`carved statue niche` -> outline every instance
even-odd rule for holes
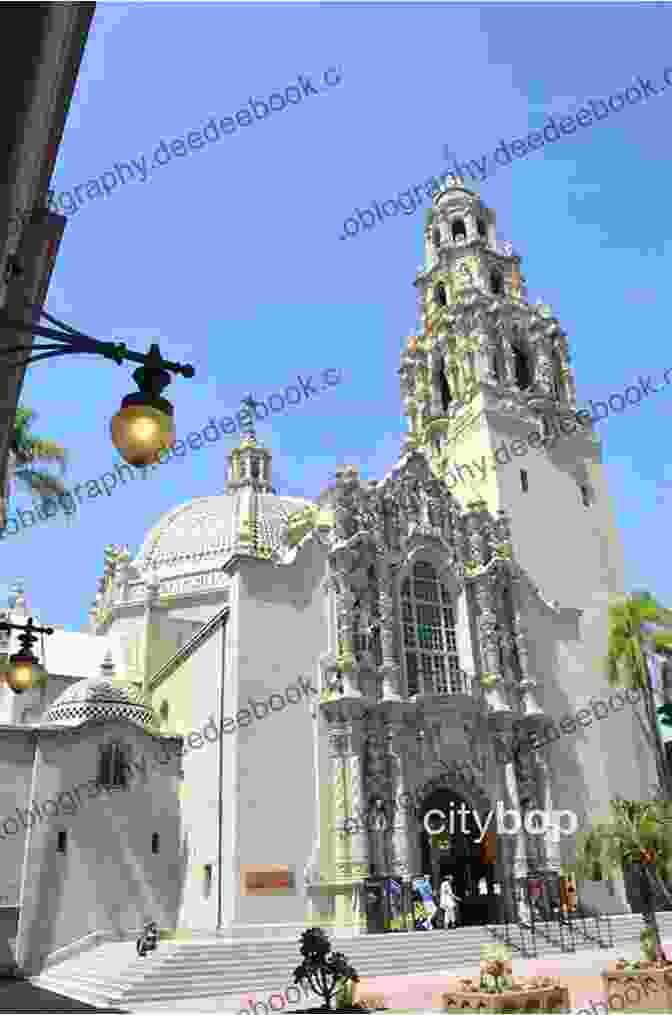
[[[536,771],[536,764],[531,754],[524,748],[524,740],[517,736],[515,741],[514,752],[515,773],[518,785],[518,790],[521,809],[525,811],[538,808],[539,804]]]

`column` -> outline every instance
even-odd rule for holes
[[[543,805],[541,809],[546,811],[552,821],[553,805],[553,799],[550,772],[547,760],[541,751],[536,751],[534,756],[537,764],[541,785],[541,794]],[[545,869],[553,873],[559,874],[561,865],[560,837],[558,832],[554,837],[552,829],[547,829],[545,836]]]
[[[390,564],[385,560],[381,559],[378,564],[379,595],[380,611],[380,629],[382,664],[380,670],[383,680],[382,684],[383,700],[400,700],[400,664],[395,651],[394,638],[395,619],[394,596],[396,585],[396,565]]]
[[[515,761],[513,757],[514,734],[509,730],[498,734],[496,738],[505,752],[505,756],[508,760],[503,763],[501,770],[501,779],[503,794],[502,798],[505,803],[505,809],[511,809],[521,816],[521,827],[515,836],[505,836],[509,840],[513,840],[513,847],[511,851],[512,867],[510,872],[516,879],[527,876],[528,871],[526,838],[522,823],[522,818],[515,767]]]
[[[410,854],[408,835],[409,813],[408,808],[401,803],[406,790],[406,783],[404,775],[403,758],[408,752],[404,752],[404,731],[405,723],[401,721],[391,721],[385,723],[387,756],[388,756],[390,780],[393,795],[392,826],[390,831],[392,870],[400,879],[406,878],[411,873],[409,864]]]
[[[347,770],[346,755],[349,736],[341,716],[330,721],[328,732],[329,750],[331,769],[332,822],[330,831],[334,842],[335,881],[348,880],[346,869],[350,862],[352,837],[350,833],[351,822],[346,824],[348,818],[354,819],[349,809],[348,792],[349,774]]]
[[[353,673],[355,666],[355,659],[353,645],[353,619],[352,610],[354,602],[354,597],[350,589],[344,589],[337,596],[338,636],[337,666],[342,678],[343,697],[359,696],[359,690],[355,685]]]
[[[364,929],[366,924],[366,915],[362,906],[355,912],[354,899],[359,890],[357,883],[369,874],[369,849],[368,836],[362,804],[362,741],[361,728],[353,735],[353,722],[345,709],[340,708],[335,711],[324,709],[330,719],[329,738],[329,749],[332,771],[332,824],[330,832],[334,847],[333,852],[334,868],[333,881],[352,886],[351,890],[336,895],[334,909],[334,922],[336,926]]]
[[[356,822],[356,828],[351,837],[351,858],[352,862],[351,877],[354,881],[368,876],[370,867],[369,842],[366,821],[362,820],[365,816],[365,796],[364,792],[363,759],[366,719],[351,721],[355,728],[353,735],[349,738],[347,764],[350,789],[350,812]]]

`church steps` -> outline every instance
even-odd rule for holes
[[[129,948],[129,943],[108,945],[51,967],[33,981],[40,986],[91,1004],[121,1007],[211,997],[226,999],[231,1010],[239,1008],[241,996],[254,994],[259,1001],[292,985],[293,971],[301,960],[296,939],[223,940],[210,937],[201,941],[161,943],[157,953],[140,960]],[[351,938],[332,938],[334,950],[343,951],[362,977],[394,975],[402,969],[410,974],[432,973],[478,965],[481,945],[495,940],[485,928],[475,927],[426,933],[367,935]],[[611,917],[614,949],[638,950],[641,915]],[[537,937],[540,959],[562,954],[560,947]],[[663,938],[672,936],[672,913],[658,913]],[[577,953],[595,948],[595,943],[576,940]],[[514,949],[514,959],[521,958]]]

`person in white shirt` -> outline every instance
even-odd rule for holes
[[[457,903],[461,901],[453,892],[452,881],[452,876],[448,876],[441,884],[441,890],[440,899],[441,907],[446,911],[446,928],[456,928],[457,907]]]

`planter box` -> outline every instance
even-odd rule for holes
[[[610,966],[607,972],[602,973],[603,988],[611,1011],[611,999],[619,997],[622,1003],[613,1008],[631,1012],[672,1012],[672,964],[661,968],[652,964],[637,971],[624,971]]]
[[[564,987],[552,986],[522,990],[506,990],[501,993],[474,992],[461,990],[456,990],[442,994],[443,1011],[450,1012],[465,1010],[499,1013],[534,1012],[570,1012],[569,990]]]

